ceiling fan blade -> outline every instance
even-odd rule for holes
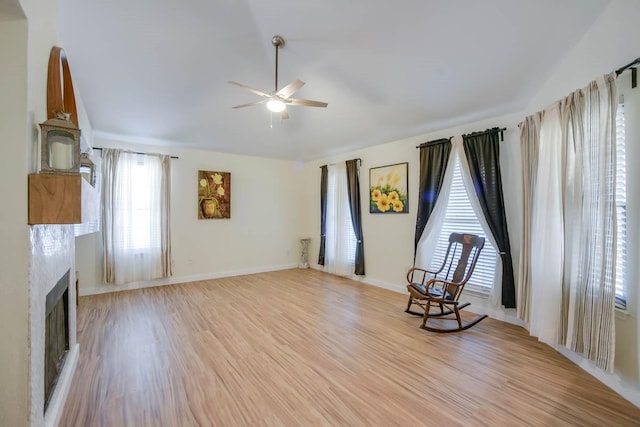
[[[260,96],[266,97],[270,97],[270,95],[264,92],[259,90],[240,83],[233,81],[229,81],[229,83],[249,91]]]
[[[304,82],[300,80],[296,80],[279,90],[276,94],[277,95],[285,99],[289,98],[292,95],[297,91],[303,86],[305,85],[305,82]]]
[[[285,103],[290,105],[299,106],[320,107],[327,107],[328,103],[310,100],[300,99],[290,98],[285,100]]]
[[[286,109],[284,109],[281,113],[281,120],[284,120],[289,119],[289,115]]]
[[[258,105],[263,104],[268,100],[262,100],[260,101],[253,102],[251,103],[243,104],[231,107],[234,109],[241,108]]]

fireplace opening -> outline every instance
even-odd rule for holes
[[[45,369],[44,394],[45,398],[44,411],[46,411],[62,368],[69,350],[69,292],[68,294],[69,284],[70,270],[67,270],[54,287],[46,296],[45,347]]]

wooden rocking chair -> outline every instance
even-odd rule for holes
[[[449,238],[449,244],[442,266],[436,271],[432,271],[415,267],[410,269],[407,274],[409,297],[408,305],[405,311],[413,315],[423,316],[422,329],[434,332],[455,332],[465,330],[475,325],[488,316],[482,315],[464,324],[461,319],[460,310],[466,307],[471,303],[459,304],[458,300],[466,284],[473,272],[480,253],[485,244],[485,238],[470,234],[452,233]],[[458,327],[449,329],[438,328],[426,325],[429,318],[445,316],[455,314],[455,318],[449,317],[442,320],[456,320]],[[411,311],[412,303],[420,306],[423,312]],[[431,305],[439,306],[439,313],[430,313]]]

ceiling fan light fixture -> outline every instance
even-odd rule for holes
[[[281,113],[281,119],[285,120],[289,118],[287,110],[287,105],[295,106],[316,107],[326,108],[328,104],[324,102],[293,98],[291,96],[306,84],[302,80],[297,80],[289,84],[282,88],[278,89],[278,49],[286,44],[281,36],[276,35],[272,39],[272,43],[275,48],[275,79],[274,90],[268,93],[245,85],[234,81],[229,81],[229,83],[239,87],[262,97],[262,100],[232,107],[233,109],[265,104],[270,112]]]
[[[268,101],[266,105],[269,110],[276,113],[281,112],[286,108],[286,104],[282,101],[278,99],[272,99]]]

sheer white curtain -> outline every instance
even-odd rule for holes
[[[530,333],[545,343],[560,344],[583,355],[601,368],[611,372],[613,368],[614,348],[616,233],[615,181],[616,161],[615,116],[617,106],[615,80],[612,74],[598,79],[582,90],[575,92],[546,110],[541,125],[537,169],[534,187],[531,222],[531,268]]]
[[[480,203],[475,192],[467,160],[465,156],[462,137],[458,136],[452,139],[452,148],[445,174],[441,191],[433,211],[420,239],[416,253],[416,266],[432,266],[434,256],[444,223],[451,192],[456,161],[460,163],[462,178],[469,202],[487,240],[496,248],[497,244],[484,217]],[[501,258],[496,256],[496,268],[489,298],[490,303],[496,306],[500,305],[502,274],[502,267]],[[457,230],[464,233],[464,230]]]
[[[528,323],[530,318],[531,282],[531,267],[532,235],[531,230],[533,207],[533,199],[537,170],[540,139],[540,130],[543,113],[539,112],[525,118],[520,125],[520,132],[523,178],[523,198],[522,235],[520,251],[519,274],[517,300],[517,314],[518,318]]]
[[[546,343],[554,344],[559,343],[562,294],[562,283],[564,263],[563,181],[563,148],[561,144],[560,106],[556,104],[545,112],[541,125],[538,165],[532,206],[531,225],[531,290],[530,313],[530,333]]]
[[[613,373],[615,338],[616,220],[615,186],[616,166],[616,147],[615,120],[617,104],[617,95],[614,75],[610,74],[593,82],[584,89],[584,129],[581,150],[576,153],[576,170],[582,173],[576,179],[580,184],[580,197],[576,197],[575,234],[575,266],[572,271],[566,345],[594,362],[601,368]]]
[[[170,161],[168,156],[152,155],[142,155],[114,149],[103,149],[103,203],[104,282],[121,284],[137,281],[171,276],[170,221]]]
[[[356,239],[352,223],[348,195],[346,164],[343,162],[328,166],[327,193],[327,212],[326,231],[325,264],[326,271],[330,273],[345,276],[352,276],[355,265],[355,257]]]

